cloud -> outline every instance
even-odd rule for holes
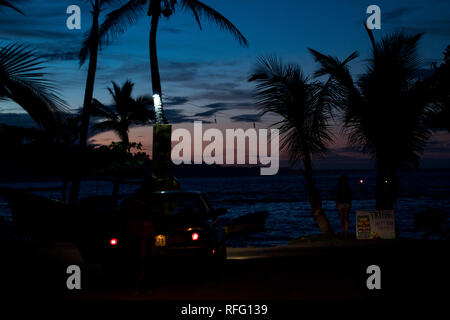
[[[194,117],[209,117],[217,114],[218,113],[223,111],[234,110],[248,109],[253,108],[253,104],[249,103],[242,102],[228,103],[221,102],[219,103],[214,103],[205,105],[200,108],[205,109],[209,109],[209,110],[198,113],[195,114]]]
[[[52,61],[59,60],[67,61],[74,60],[78,60],[79,58],[78,51],[72,50],[67,51],[67,50],[56,50],[52,52],[48,51],[44,53],[40,54],[41,57]]]
[[[199,99],[226,101],[230,103],[239,100],[244,101],[241,103],[249,103],[252,99],[252,91],[249,89],[234,89],[224,90],[218,86],[214,89],[206,90],[202,90],[194,96]]]
[[[450,16],[446,15],[448,11],[448,7],[446,7],[448,0],[432,0],[434,1],[429,1],[428,6],[403,6],[390,10],[382,11],[381,14],[382,24],[388,24],[397,28],[401,31],[409,33],[422,33],[448,37],[450,34]],[[436,12],[439,12],[440,17],[438,19]],[[359,20],[354,20],[359,24],[362,22]]]
[[[187,116],[183,114],[183,110],[177,109],[165,109],[164,112],[167,119],[168,119],[170,123],[175,124],[189,122],[191,122],[196,119],[194,119],[191,117]]]
[[[158,31],[163,32],[165,32],[173,34],[178,34],[182,33],[182,29],[180,28],[173,27],[169,27],[165,26],[166,27],[162,27],[158,28]]]
[[[168,62],[162,62],[160,66],[161,80],[163,82],[175,82],[179,83],[184,82],[189,82],[193,81],[196,77],[198,73],[198,70],[202,64],[194,62],[186,62],[170,61]]]
[[[183,105],[185,110],[189,110],[190,118],[176,111],[168,116],[169,119],[178,122],[190,121],[195,119],[212,117],[220,112],[229,110],[254,109],[254,105],[252,102],[252,90],[239,87],[240,82],[236,81],[236,75],[231,75],[230,77],[224,76],[217,82],[215,76],[210,77],[212,73],[220,73],[223,67],[227,63],[207,63],[176,61],[172,60],[166,61],[163,60],[160,64],[160,72],[162,79],[164,94],[163,98],[166,106],[166,111],[175,107]],[[138,84],[143,84],[150,85],[149,76],[148,59],[141,57],[137,59],[124,61],[122,60],[116,64],[112,63],[108,63],[108,68],[100,68],[97,79],[98,84],[96,88],[101,88],[103,83],[108,83],[112,79],[117,78],[117,75],[133,75],[132,80]],[[220,101],[203,105],[198,105],[188,102],[193,101]],[[229,63],[234,66],[234,61]],[[113,60],[119,60],[115,56]],[[241,82],[245,85],[247,82]]]
[[[401,17],[403,17],[413,12],[417,11],[421,9],[421,7],[400,7],[386,12],[382,12],[382,20],[384,23],[388,22],[393,22]]]
[[[165,105],[166,107],[170,107],[182,105],[188,102],[189,102],[189,98],[184,96],[164,96],[165,101]]]
[[[445,36],[450,36],[450,16],[443,18],[436,18],[434,13],[431,18],[427,18],[431,15],[424,15],[423,13],[427,8],[420,6],[404,6],[388,11],[382,13],[382,23],[386,23],[396,25],[403,31],[413,33],[421,33]],[[448,2],[435,0],[436,5],[433,8],[433,10],[439,10],[439,5]],[[407,20],[402,18],[406,17],[409,16]]]
[[[248,105],[244,103],[212,103],[200,107],[208,110],[201,112],[196,113],[192,116],[186,116],[181,109],[165,109],[165,113],[167,118],[173,123],[177,123],[190,122],[197,120],[201,120],[206,123],[211,123],[211,120],[205,120],[205,118],[211,118],[221,112],[226,111],[235,110],[239,110],[243,108],[248,108]],[[237,122],[259,122],[261,117],[257,115],[253,114],[246,114],[248,115],[236,116],[232,117],[231,119]]]
[[[210,118],[214,116],[222,111],[228,110],[229,108],[228,104],[224,103],[215,103],[211,104],[205,105],[200,108],[205,109],[210,109],[205,111],[197,113],[192,118],[196,120],[200,120],[204,121],[204,118]]]
[[[226,110],[226,108],[224,109],[213,109],[203,112],[195,114],[194,117],[211,117],[215,115],[219,112],[223,110]]]
[[[240,115],[231,117],[231,120],[235,122],[251,122],[249,123],[255,122],[259,122],[261,119],[261,115],[255,114],[242,114],[244,115]]]
[[[254,108],[250,103],[252,100],[252,89],[239,86],[247,84],[246,80],[240,81],[236,72],[230,72],[227,66],[236,66],[236,62],[232,61],[204,62],[167,60],[161,59],[160,64],[160,69],[161,81],[163,85],[164,101],[168,108],[184,105],[191,101],[213,102],[217,101],[229,104],[228,109],[236,108],[234,109]],[[97,83],[96,88],[100,88],[104,85],[108,85],[111,79],[117,79],[118,75],[132,75],[132,79],[138,86],[141,90],[148,90],[150,83],[149,63],[147,56],[141,56],[125,60],[120,56],[110,55],[109,53],[107,62],[104,57],[100,61],[100,65],[97,74]],[[213,106],[199,106],[191,103],[186,108],[193,109],[193,107],[210,108]],[[199,116],[207,116],[215,113],[206,109],[206,114],[199,114]]]
[[[79,30],[73,31],[67,29],[66,24],[67,15],[66,10],[67,6],[74,1],[64,0],[47,3],[35,0],[33,1],[24,1],[17,6],[25,12],[25,15],[21,15],[7,8],[2,8],[0,23],[0,39],[8,41],[19,41],[27,43],[36,49],[39,55],[49,60],[76,60],[84,32]],[[82,12],[82,16],[89,16],[87,10]],[[89,6],[80,6],[85,10]]]
[[[429,20],[417,21],[414,26],[405,26],[401,27],[401,30],[412,33],[422,33],[441,36],[450,37],[450,16],[448,19],[436,20]]]

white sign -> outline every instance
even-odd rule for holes
[[[356,211],[356,231],[357,239],[375,239],[379,238],[384,239],[395,239],[395,215],[393,210],[380,210],[376,211]]]

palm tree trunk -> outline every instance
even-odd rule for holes
[[[164,116],[163,110],[162,95],[161,81],[160,77],[158,60],[157,53],[157,46],[156,42],[157,38],[157,32],[160,16],[160,12],[153,12],[152,14],[150,35],[149,39],[150,61],[150,66],[152,85],[154,104],[156,116],[156,124],[162,124],[166,122]]]
[[[117,210],[119,199],[119,193],[122,174],[121,165],[122,167],[123,163],[119,163],[119,167],[115,173],[114,171],[113,186],[112,199],[114,210]],[[119,136],[120,136],[123,147],[124,147],[123,152],[127,153],[129,150],[129,139],[128,130],[121,130],[123,131],[119,131]]]
[[[93,96],[96,72],[98,56],[99,38],[98,40],[99,24],[99,18],[100,10],[98,0],[96,0],[95,3],[93,13],[93,21],[92,32],[94,35],[93,39],[94,39],[89,51],[90,55],[89,61],[89,65],[86,83],[82,114],[81,115],[80,140],[80,151],[83,153],[87,145],[91,107]],[[79,162],[76,166],[69,199],[69,204],[74,204],[77,202],[83,169]]]
[[[153,163],[152,167],[153,175],[158,179],[158,188],[162,190],[172,189],[174,184],[171,166],[171,126],[168,124],[164,114],[162,99],[162,92],[157,53],[157,42],[156,44],[158,26],[161,10],[160,1],[153,1],[151,25],[149,41],[150,59],[150,67],[152,82],[153,96],[156,119],[156,123],[153,128],[153,135],[152,158]]]
[[[123,146],[126,148],[128,148],[129,144],[129,139],[128,130],[123,130],[119,135],[122,141]]]
[[[305,156],[303,160],[304,164],[304,170],[303,174],[305,178],[308,197],[312,209],[313,217],[322,233],[327,235],[332,236],[333,234],[330,224],[326,216],[322,207],[322,201],[319,190],[317,190],[312,174],[312,168],[311,157],[308,152],[305,152]]]

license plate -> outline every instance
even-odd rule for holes
[[[167,239],[165,235],[157,235],[155,238],[155,246],[160,246],[158,247],[165,246],[166,246],[166,239]]]

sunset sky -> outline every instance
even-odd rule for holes
[[[249,48],[240,47],[230,34],[221,32],[216,26],[204,21],[201,32],[190,13],[179,11],[168,20],[162,19],[158,36],[158,49],[164,98],[168,119],[178,127],[192,127],[193,120],[216,122],[207,127],[230,128],[250,128],[255,121],[257,128],[266,128],[277,119],[272,116],[259,117],[252,96],[253,85],[247,82],[256,59],[262,55],[276,54],[286,62],[300,63],[306,73],[311,74],[316,66],[308,52],[308,47],[343,58],[355,50],[360,51],[361,57],[351,64],[352,73],[356,76],[364,70],[365,60],[369,57],[370,44],[362,23],[367,18],[366,9],[370,4],[377,4],[382,9],[382,29],[375,32],[377,39],[390,32],[403,31],[410,33],[425,32],[419,47],[424,71],[429,70],[432,62],[442,62],[442,53],[450,41],[450,4],[449,0],[379,1],[373,2],[350,0],[320,0],[315,1],[293,0],[204,0],[235,24],[249,41]],[[74,111],[81,107],[83,98],[87,65],[79,68],[77,57],[84,34],[90,27],[89,1],[73,0],[19,0],[19,5],[26,13],[26,17],[6,8],[1,8],[0,37],[2,44],[18,41],[32,44],[47,60],[49,77],[57,82],[64,97]],[[135,96],[151,93],[148,51],[149,19],[145,14],[137,23],[100,53],[94,97],[107,104],[111,101],[105,88],[114,80],[120,84],[129,79],[135,82]],[[328,157],[317,163],[318,168],[359,168],[372,166],[369,160],[347,145],[337,122],[335,131],[336,138]],[[424,156],[423,165],[427,167],[450,167],[450,135],[437,131],[431,140]],[[0,105],[0,121],[8,124],[29,125],[30,121],[18,106],[2,101]],[[66,26],[66,8],[74,3],[82,8],[82,30],[68,30]],[[147,151],[151,151],[151,128],[133,128],[130,140],[141,141]],[[111,132],[93,136],[93,143],[106,143],[116,138]]]

